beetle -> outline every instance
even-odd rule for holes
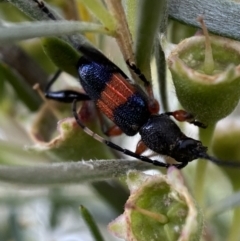
[[[139,86],[132,83],[125,73],[111,61],[101,53],[97,51],[96,53],[92,54],[91,50],[89,51],[80,46],[78,50],[84,55],[79,60],[76,67],[78,72],[79,82],[86,93],[81,93],[70,90],[55,91],[51,91],[51,87],[58,77],[61,72],[57,72],[47,86],[45,90],[45,94],[46,98],[68,103],[72,103],[72,111],[78,125],[82,128],[84,132],[111,148],[130,156],[151,164],[167,168],[173,165],[179,169],[184,167],[190,162],[198,158],[206,159],[221,165],[236,166],[236,162],[223,162],[212,156],[207,153],[207,148],[199,141],[185,135],[170,117],[174,117],[177,121],[186,121],[200,127],[205,128],[206,126],[200,122],[194,119],[193,115],[183,110],[158,114],[159,110],[158,102],[153,97],[151,84],[134,64],[127,61],[127,65],[137,74],[144,84],[146,92]],[[123,133],[129,136],[133,136],[139,132],[141,139],[136,148],[135,152],[125,149],[102,137],[92,131],[82,123],[77,112],[77,102],[91,100],[95,102],[100,111],[108,117],[115,125],[106,133],[110,136],[117,135]],[[161,162],[157,160],[153,160],[142,154],[147,148],[161,155],[168,156],[176,160],[178,164],[170,164]],[[57,20],[42,1],[32,0],[37,3],[39,8],[48,15],[51,20]]]

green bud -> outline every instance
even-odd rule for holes
[[[125,205],[125,210],[123,214],[111,223],[109,225],[109,230],[115,235],[120,238],[133,241],[160,240],[170,241],[179,240],[200,240],[202,229],[202,217],[195,204],[186,187],[184,186],[182,177],[180,171],[173,167],[168,170],[168,175],[157,175],[151,176],[135,171],[131,171],[128,173],[127,182],[131,192],[131,194]]]
[[[231,113],[238,103],[240,95],[240,43],[225,38],[212,36],[210,39],[212,50],[213,63],[209,64],[210,61],[206,61],[205,56],[205,36],[195,36],[184,40],[172,51],[168,59],[168,65],[172,75],[174,84],[176,89],[176,93],[179,100],[184,109],[191,113],[200,121],[208,125],[213,124]]]
[[[57,110],[55,109],[49,109],[49,102],[41,109],[33,126],[31,132],[31,134],[37,144],[27,149],[38,152],[43,152],[51,156],[53,155],[65,161],[72,160],[70,161],[86,160],[105,159],[112,158],[113,156],[110,148],[97,141],[91,136],[86,134],[82,129],[76,122],[75,118],[66,118],[59,121],[57,125],[57,131],[57,136],[53,137],[53,130],[56,130],[56,122],[57,122],[52,110]],[[79,112],[79,115],[84,123],[92,130],[95,132],[100,132],[100,127],[98,122],[96,122],[96,111],[93,103],[89,102],[84,102]],[[52,107],[56,107],[52,105],[51,102]],[[49,131],[51,134],[50,136]]]

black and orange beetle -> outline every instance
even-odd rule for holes
[[[173,116],[177,121],[187,121],[200,127],[205,128],[204,124],[195,120],[191,114],[183,110],[158,114],[159,110],[159,106],[157,102],[153,97],[150,83],[133,63],[127,62],[128,66],[136,73],[143,82],[146,88],[148,95],[138,85],[134,85],[121,69],[120,69],[99,51],[94,51],[93,55],[91,50],[83,49],[83,46],[79,46],[78,50],[84,55],[79,60],[76,67],[78,71],[79,79],[80,83],[86,94],[82,94],[70,90],[54,91],[49,90],[61,72],[59,72],[54,76],[45,89],[45,96],[50,99],[73,104],[72,108],[73,114],[79,126],[89,135],[98,141],[126,155],[134,157],[142,161],[150,163],[157,166],[165,167],[174,166],[178,168],[183,168],[190,162],[195,159],[200,158],[206,159],[220,165],[233,166],[237,166],[236,162],[223,162],[207,154],[207,147],[203,146],[201,142],[186,136],[169,116]],[[115,135],[123,133],[129,136],[139,133],[141,137],[135,152],[123,148],[104,138],[93,132],[83,124],[78,115],[76,105],[77,101],[83,101],[90,100],[95,102],[100,111],[108,117],[116,125],[107,132],[108,135]],[[147,148],[159,154],[174,158],[179,163],[175,164],[164,163],[157,160],[153,160],[142,154]],[[43,12],[47,14],[50,19],[57,20],[54,16],[44,4],[43,1],[33,0]]]

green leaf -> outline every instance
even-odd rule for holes
[[[79,52],[78,52],[68,44],[65,42],[59,39],[55,38],[47,38],[42,40],[43,49],[47,55],[53,62],[57,67],[71,74],[72,75],[77,76],[77,64],[81,55]]]
[[[23,80],[21,76],[4,63],[0,62],[0,80],[2,84],[5,81],[9,83],[15,91],[16,95],[18,96],[20,101],[21,101],[32,111],[37,110],[42,102],[40,98],[27,83]]]
[[[81,0],[84,5],[95,15],[104,26],[105,28],[111,32],[113,32],[116,30],[116,26],[115,21],[111,14],[109,12],[104,6],[101,1],[95,0]]]
[[[191,26],[199,27],[199,23],[196,18],[201,15],[205,18],[204,20],[209,31],[218,35],[240,40],[240,25],[236,24],[236,20],[239,16],[240,6],[238,1],[218,0],[183,0],[169,0],[169,16],[172,18],[184,23],[188,25],[193,25]],[[211,9],[210,11],[205,11]]]
[[[83,206],[81,204],[80,209],[80,211],[84,220],[91,232],[92,236],[93,236],[95,241],[104,241],[104,240],[96,224],[96,223],[93,218],[89,211]]]

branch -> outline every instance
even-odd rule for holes
[[[57,184],[64,183],[75,183],[98,180],[103,180],[111,178],[115,178],[126,174],[127,171],[131,169],[144,170],[154,167],[153,166],[139,161],[129,160],[99,160],[97,161],[84,161],[63,163],[47,164],[32,166],[0,166],[0,180],[5,182],[22,184],[35,185]]]
[[[12,24],[6,23],[0,26],[1,37],[0,35],[0,43],[10,43],[8,42],[23,40],[38,37],[59,36],[67,34],[73,34],[77,32],[90,32],[110,34],[110,32],[104,29],[104,27],[98,24],[75,21],[60,20],[55,22],[53,21],[29,22],[25,22],[17,24]]]

